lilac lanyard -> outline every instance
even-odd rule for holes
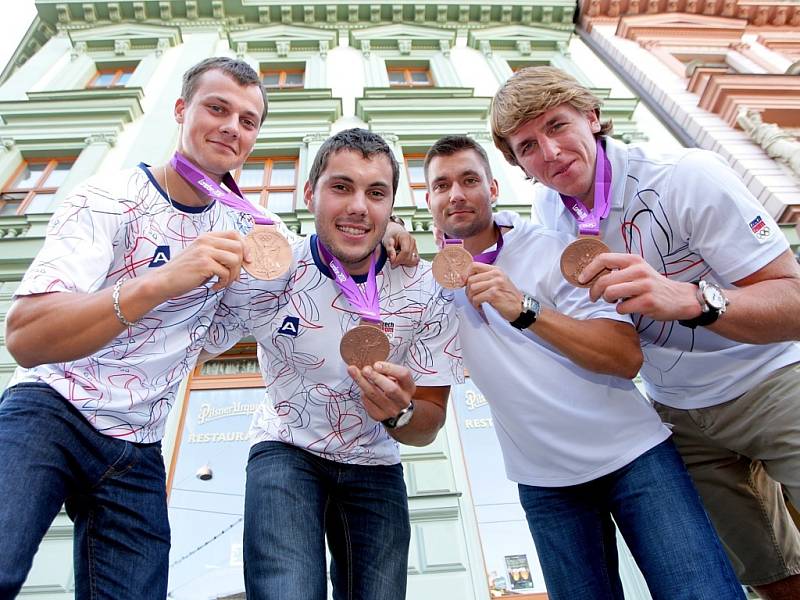
[[[473,261],[491,265],[495,262],[504,244],[502,232],[499,226],[493,224],[498,234],[498,238],[496,243],[496,247],[493,251],[486,252],[473,256]],[[456,244],[463,245],[463,240],[456,238],[449,238],[445,237],[444,242],[445,245]]]
[[[243,196],[231,174],[226,172],[221,181],[232,191],[227,191],[205,174],[180,153],[176,152],[170,160],[170,166],[186,181],[212,198],[233,209],[250,214],[253,218],[255,223],[261,225],[273,225],[274,222],[257,211]]]
[[[578,223],[580,235],[599,235],[601,221],[608,216],[610,209],[610,203],[609,199],[612,175],[611,166],[600,140],[596,140],[597,153],[594,186],[594,204],[592,210],[587,209],[585,205],[576,197],[560,195],[562,201]]]
[[[320,240],[316,237],[319,251],[331,271],[335,283],[354,309],[366,320],[380,323],[380,309],[376,278],[376,262],[374,250],[370,258],[370,266],[366,281],[365,288],[363,294],[354,280],[339,260],[333,256]]]

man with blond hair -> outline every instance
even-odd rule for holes
[[[580,272],[579,283],[591,286],[591,299],[617,302],[617,312],[632,315],[640,335],[645,361],[641,372],[647,392],[665,422],[673,426],[674,437],[741,580],[769,599],[800,598],[800,537],[787,509],[781,488],[796,505],[800,500],[800,345],[792,341],[800,337],[800,269],[775,222],[718,154],[694,148],[666,154],[647,147],[627,146],[610,137],[612,124],[599,121],[600,100],[571,76],[551,66],[521,69],[500,88],[493,101],[491,123],[495,143],[507,160],[537,182],[534,204],[545,225],[563,232],[601,239],[610,251],[600,253]]]

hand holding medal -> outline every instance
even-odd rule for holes
[[[463,240],[451,238],[444,239],[444,246],[432,261],[432,273],[436,281],[446,289],[457,289],[465,286],[474,261],[485,264],[493,264],[503,247],[503,235],[499,227],[495,224],[495,230],[498,236],[495,249],[488,252],[482,253],[473,257],[463,246]]]
[[[222,180],[230,191],[224,189],[194,165],[180,153],[176,152],[169,163],[175,171],[189,183],[201,191],[229,207],[252,215],[256,225],[244,240],[251,258],[242,265],[248,273],[259,279],[274,279],[285,273],[291,264],[292,252],[287,240],[277,231],[273,221],[260,214],[243,196],[231,174],[227,172]]]
[[[345,363],[360,368],[388,359],[391,344],[381,328],[379,297],[376,279],[376,262],[374,251],[370,259],[370,265],[363,293],[339,259],[333,256],[323,243],[317,239],[318,247],[321,255],[330,269],[334,282],[351,305],[362,316],[359,325],[345,333],[340,342],[340,354]]]
[[[610,250],[599,238],[601,220],[608,216],[610,209],[611,166],[599,139],[596,142],[597,150],[594,189],[594,205],[590,211],[578,198],[570,196],[561,196],[562,201],[578,223],[580,235],[578,239],[569,244],[562,253],[560,261],[561,272],[567,282],[576,287],[589,288],[600,277],[611,271],[605,269],[588,281],[581,283],[579,278],[583,270],[597,255],[610,252]]]

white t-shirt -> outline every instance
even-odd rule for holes
[[[250,329],[258,342],[258,357],[266,388],[266,399],[255,414],[251,429],[253,443],[271,440],[291,444],[329,460],[350,464],[383,465],[400,463],[398,446],[382,425],[368,415],[363,405],[358,387],[348,374],[338,346],[344,333],[358,325],[360,318],[329,275],[329,271],[317,254],[316,235],[293,244],[293,263],[286,277],[271,282],[251,279],[247,285],[236,285],[230,289],[220,309],[221,315],[205,349],[214,354],[224,350]],[[429,263],[422,260],[416,268],[391,267],[381,246],[381,257],[376,266],[382,323],[391,345],[388,361],[409,367],[417,386],[447,386],[464,379],[452,295],[445,295],[432,276]],[[364,280],[363,276],[354,278],[358,284]]]
[[[607,153],[612,166],[611,212],[600,228],[602,238],[612,251],[639,254],[659,272],[677,281],[692,282],[702,278],[726,287],[762,268],[790,247],[773,219],[744,186],[738,177],[716,153],[694,149],[662,154],[643,146],[628,146],[606,137]],[[641,338],[645,362],[641,373],[649,396],[662,404],[681,409],[704,408],[734,399],[763,381],[777,368],[800,361],[800,344],[790,342],[754,345],[732,341],[703,327],[691,329],[674,322],[660,322],[635,314],[634,321]],[[554,190],[538,185],[533,205],[546,226],[575,236],[578,226]]]
[[[511,480],[528,485],[552,487],[575,485],[596,479],[626,465],[671,435],[649,403],[639,392],[631,380],[592,372],[578,366],[530,330],[517,330],[487,303],[482,306],[486,321],[468,302],[462,289],[455,293],[464,362],[468,372],[488,401],[503,454],[507,475]],[[542,305],[577,319],[602,318],[630,323],[605,302],[589,302],[588,290],[573,287],[565,282],[560,272],[559,259],[569,237],[522,219],[515,213],[502,212],[495,215],[497,225],[514,227],[504,234],[504,245],[495,263],[505,272],[516,286],[535,297]]]
[[[112,286],[121,277],[133,278],[166,264],[203,232],[233,230],[246,234],[252,226],[252,217],[215,202],[206,209],[171,204],[144,164],[135,169],[93,177],[70,194],[52,216],[44,244],[16,291],[16,296],[55,292],[91,293]],[[50,385],[73,405],[102,434],[135,442],[154,442],[162,439],[165,422],[180,383],[192,370],[222,296],[207,283],[179,297],[163,303],[91,356],[72,362],[42,365],[29,369],[17,368],[9,385],[39,381]],[[281,225],[285,235],[293,235]]]

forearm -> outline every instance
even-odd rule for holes
[[[412,418],[405,426],[397,429],[387,429],[390,435],[399,442],[411,446],[424,446],[433,442],[445,422],[446,409],[440,404],[418,396],[414,398],[414,410]],[[445,399],[449,393],[449,385],[443,395]]]
[[[593,319],[579,320],[543,307],[536,321],[531,325],[530,330],[552,345],[568,358],[578,365],[590,371],[628,378],[634,378],[641,367],[643,359],[638,336],[633,326],[627,323],[608,319]]]
[[[724,290],[730,302],[725,313],[713,324],[707,328],[718,334],[736,341],[753,344],[762,344],[800,339],[800,278],[786,278],[758,282],[742,288]]]
[[[93,354],[126,329],[115,314],[112,296],[113,289],[110,287],[90,294],[59,292],[20,297],[12,305],[7,317],[6,330],[6,346],[17,362],[24,367],[75,360]],[[126,281],[120,291],[120,308],[126,319],[133,322],[137,321],[167,299],[147,276]]]

